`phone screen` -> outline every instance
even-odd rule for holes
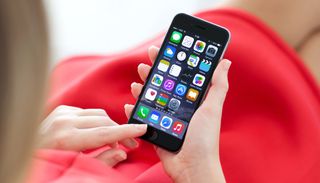
[[[132,118],[143,123],[145,123],[178,139],[183,139],[190,121],[194,113],[199,106],[209,84],[214,70],[218,63],[227,43],[221,43],[212,37],[208,37],[200,32],[173,23],[170,28],[164,41],[157,58],[145,84],[143,91],[132,115]]]

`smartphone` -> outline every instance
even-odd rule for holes
[[[130,118],[128,123],[139,124],[143,123],[148,124],[147,132],[141,138],[167,150],[174,152],[178,151],[182,146],[191,118],[201,103],[205,95],[214,71],[218,63],[223,56],[230,39],[230,34],[227,29],[192,16],[185,14],[177,14],[174,18],[166,35],[158,55],[150,72]]]

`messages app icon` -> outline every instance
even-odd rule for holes
[[[177,44],[180,43],[182,37],[182,33],[181,33],[177,31],[173,31],[173,32],[170,38],[170,41]]]
[[[165,48],[164,55],[166,56],[170,58],[171,58],[175,55],[176,49],[175,47],[169,45]]]

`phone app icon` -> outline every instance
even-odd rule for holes
[[[198,40],[197,40],[194,46],[194,50],[201,53],[203,52],[206,45],[206,43],[202,41]]]
[[[186,85],[180,84],[179,83],[175,89],[175,94],[180,95],[178,96],[183,96],[186,92],[187,88]]]
[[[163,93],[162,93],[158,96],[157,101],[157,103],[162,106],[165,106],[167,104],[169,96]]]
[[[166,129],[169,129],[171,126],[173,120],[171,120],[173,119],[167,116],[164,116],[161,121],[160,124],[160,126]]]
[[[213,45],[209,45],[206,51],[206,55],[210,57],[215,57],[216,54],[218,50],[218,47],[217,47]]]
[[[170,69],[169,72],[169,74],[173,76],[178,77],[181,71],[181,67],[175,64],[173,64]]]
[[[172,58],[174,55],[176,51],[176,48],[172,46],[169,45],[165,48],[164,55],[170,58]]]
[[[182,43],[182,45],[188,48],[190,48],[192,45],[194,41],[194,38],[186,35],[183,40]]]
[[[157,91],[151,88],[148,88],[148,89],[145,95],[145,98],[151,101],[154,101],[157,94]]]
[[[140,118],[145,119],[148,115],[150,111],[150,109],[144,106],[140,106],[137,112],[137,114]]]
[[[154,123],[158,123],[160,118],[160,113],[156,111],[152,111],[150,115],[149,120],[150,121]]]
[[[170,79],[166,79],[164,83],[163,87],[165,90],[172,91],[175,85],[175,82],[174,81]]]
[[[160,62],[158,66],[158,70],[162,71],[163,72],[167,72],[168,69],[170,64],[169,62],[163,59],[161,60],[160,61]]]
[[[178,51],[177,58],[179,61],[184,61],[186,58],[186,53],[184,51],[180,51],[179,53]]]
[[[174,122],[174,123],[172,127],[172,131],[177,134],[181,134],[182,133],[185,126],[182,122],[178,121]]]
[[[196,74],[193,80],[193,84],[200,87],[204,84],[205,78],[206,77],[200,74]]]
[[[181,33],[177,31],[173,31],[172,35],[171,33],[170,41],[174,43],[179,44],[182,38],[182,33]]]
[[[205,72],[208,72],[209,71],[212,64],[212,62],[208,60],[203,59],[200,64],[199,69]]]
[[[162,76],[158,74],[154,74],[153,79],[152,77],[151,83],[156,86],[161,86],[163,80],[163,76]]]
[[[187,99],[191,101],[196,101],[197,98],[199,94],[199,91],[192,88],[191,87],[188,91],[187,95],[186,96]]]
[[[173,98],[172,97],[168,105],[169,108],[175,111],[178,110],[181,102],[177,99]]]
[[[198,56],[191,54],[188,59],[187,64],[193,67],[197,67],[199,60],[200,60]]]

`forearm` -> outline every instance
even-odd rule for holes
[[[221,165],[219,161],[215,161],[214,163],[208,163],[208,162],[204,165],[203,166],[199,165],[200,166],[194,167],[186,168],[179,176],[175,178],[174,182],[177,183],[192,183],[196,182],[199,183],[224,183],[226,182],[222,169]]]

